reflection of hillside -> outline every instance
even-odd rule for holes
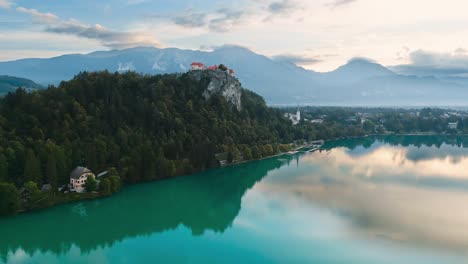
[[[242,165],[220,169],[211,170],[200,174],[132,187],[110,198],[77,204],[60,206],[46,211],[27,214],[0,220],[0,256],[5,257],[7,253],[22,247],[28,254],[37,250],[58,253],[66,251],[74,244],[85,252],[126,238],[141,235],[146,235],[167,230],[174,229],[180,225],[190,228],[195,236],[207,230],[223,232],[230,226],[241,208],[241,199],[245,192],[263,178],[269,171],[281,167],[283,163],[275,158],[262,161],[247,163]]]

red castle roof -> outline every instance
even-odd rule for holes
[[[205,65],[203,63],[197,62],[192,62],[191,66],[197,66],[204,67]]]
[[[218,68],[218,66],[216,65],[212,66],[210,66],[206,69],[211,70],[217,70]]]

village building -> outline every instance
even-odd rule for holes
[[[310,121],[312,124],[321,124],[325,121],[322,119],[314,119]]]
[[[458,122],[449,122],[448,124],[448,128],[451,129],[457,129],[458,127]]]
[[[294,125],[298,125],[301,120],[301,114],[299,109],[298,107],[296,114],[289,114],[289,118],[293,124]]]
[[[93,172],[87,168],[79,166],[78,165],[70,174],[70,184],[71,186],[70,190],[73,191],[78,192],[80,193],[85,191],[85,184],[88,177],[92,177],[95,178],[95,176]]]

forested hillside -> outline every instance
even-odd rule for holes
[[[17,88],[21,87],[25,89],[30,90],[40,89],[45,88],[40,85],[28,79],[4,75],[0,75],[0,95],[4,95],[8,93],[9,92],[14,92]]]
[[[280,145],[301,137],[301,133],[296,133],[290,122],[277,110],[268,108],[262,98],[252,92],[242,89],[242,108],[240,112],[220,94],[214,94],[208,100],[202,96],[209,80],[196,81],[187,74],[175,75],[142,76],[135,73],[122,74],[105,72],[79,74],[70,81],[61,83],[58,88],[50,87],[45,90],[29,93],[20,89],[0,99],[0,182],[10,182],[19,187],[30,180],[39,184],[50,183],[55,186],[69,182],[69,172],[77,165],[86,166],[97,173],[115,166],[124,182],[132,183],[185,174],[217,166],[216,153],[225,153],[229,161],[242,157],[248,159],[271,155],[281,150],[286,150],[290,145]]]

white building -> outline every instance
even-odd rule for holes
[[[71,191],[79,192],[80,193],[85,191],[85,184],[88,177],[92,177],[95,178],[95,176],[92,172],[92,171],[84,167],[78,166],[80,167],[76,167],[70,174],[70,177]]]
[[[458,122],[449,122],[448,124],[448,128],[451,129],[457,129],[458,127]]]
[[[289,119],[292,121],[293,125],[297,125],[301,120],[301,114],[299,108],[296,113],[297,114],[291,114],[289,115]]]
[[[314,119],[310,121],[311,123],[316,124],[321,124],[325,121],[322,119]]]

